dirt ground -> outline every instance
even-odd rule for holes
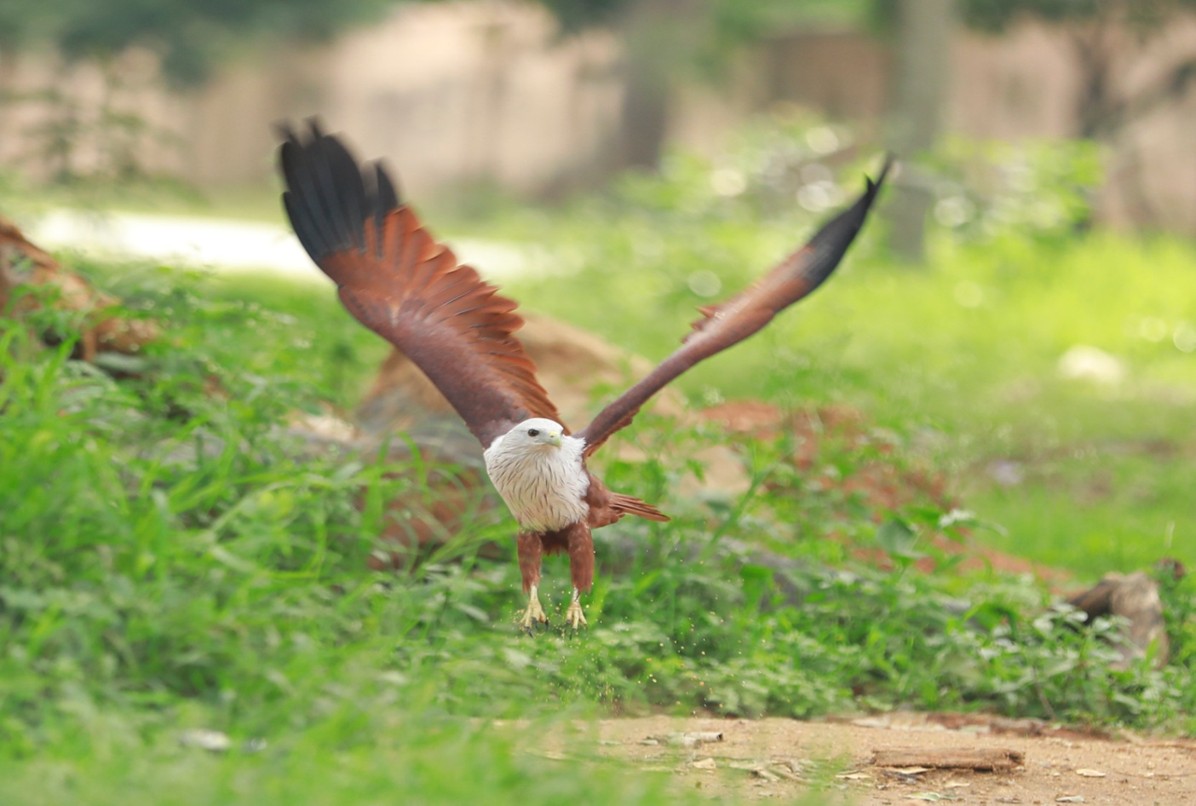
[[[905,714],[834,722],[806,722],[782,719],[742,720],[657,717],[602,720],[596,726],[600,754],[675,775],[680,786],[715,800],[777,799],[788,803],[814,791],[814,803],[870,804],[908,804],[945,801],[966,804],[1196,804],[1196,741],[1119,735],[1103,736],[1051,726],[1037,721],[950,714],[931,715]],[[986,755],[1010,766],[993,771],[935,768],[935,764]],[[878,753],[911,750],[914,758],[899,761],[900,767],[875,764]],[[570,743],[571,755],[579,750],[575,741]]]

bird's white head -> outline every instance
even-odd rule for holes
[[[531,418],[520,423],[513,428],[504,436],[503,441],[505,447],[525,446],[531,448],[561,448],[564,431],[563,426],[552,420],[545,418]]]
[[[584,467],[584,439],[564,434],[563,425],[546,418],[532,418],[522,422],[494,440],[483,456],[488,474],[500,494],[523,528],[539,532],[558,530],[586,519],[589,507],[586,497],[590,478]]]

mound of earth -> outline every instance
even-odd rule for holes
[[[128,318],[119,309],[119,300],[94,288],[80,276],[63,268],[52,256],[28,240],[14,223],[0,215],[0,312],[20,320],[28,320],[46,304],[78,318],[71,322],[79,327],[77,335],[54,330],[35,328],[35,339],[48,344],[55,344],[70,336],[78,336],[74,357],[94,362],[101,353],[136,354],[145,345],[159,338],[159,328],[147,320]],[[54,328],[59,328],[71,319],[54,319]]]

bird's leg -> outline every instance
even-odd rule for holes
[[[547,623],[548,619],[538,598],[538,587],[543,549],[541,534],[521,531],[517,539],[517,546],[523,589],[528,595],[528,606],[519,622],[520,626],[526,630],[531,630],[536,623]]]
[[[580,602],[580,591],[574,586],[570,604],[566,612],[566,622],[575,629],[579,629],[587,624]]]
[[[536,623],[547,623],[548,619],[543,609],[538,596],[538,586],[534,584],[530,586],[528,607],[520,621],[520,626],[526,630],[531,630]]]
[[[580,594],[583,590],[588,591],[592,588],[594,569],[594,549],[590,527],[582,521],[568,526],[567,543],[573,587],[572,599],[566,613],[566,622],[576,630],[587,623],[580,603]]]

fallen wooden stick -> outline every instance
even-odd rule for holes
[[[1024,753],[1006,748],[955,748],[940,750],[921,748],[891,748],[873,750],[874,755],[871,762],[873,766],[902,768],[921,767],[940,769],[969,769],[977,771],[1008,771],[1024,764]]]

